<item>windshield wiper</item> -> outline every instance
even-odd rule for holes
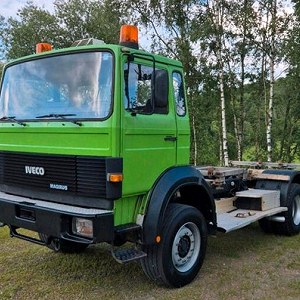
[[[26,125],[26,124],[18,120],[17,120],[15,116],[4,116],[0,118],[0,121],[10,121],[18,124],[25,127]]]
[[[82,123],[79,122],[74,120],[71,120],[65,117],[77,116],[75,115],[77,114],[49,114],[45,115],[37,116],[36,118],[40,119],[45,118],[50,118],[61,119],[65,121],[68,121],[79,126],[82,126]]]

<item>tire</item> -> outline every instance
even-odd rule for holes
[[[273,223],[275,233],[290,236],[294,235],[299,234],[300,230],[300,184],[293,183],[290,187],[287,197],[282,204],[282,206],[286,206],[288,209],[288,211],[284,212],[283,215],[285,218],[285,222],[281,223],[275,222]]]
[[[191,282],[198,273],[203,263],[206,251],[207,241],[207,227],[206,222],[202,214],[195,208],[190,206],[179,204],[169,204],[164,218],[161,237],[161,243],[143,247],[143,251],[147,253],[147,257],[142,260],[142,268],[146,275],[152,280],[160,284],[164,284],[171,287],[181,287]]]
[[[48,248],[56,252],[67,253],[82,253],[88,246],[87,244],[83,244],[74,242],[68,241],[61,239],[52,239],[50,243],[51,244],[46,245]],[[48,238],[49,237],[45,234],[39,233],[40,240],[44,242],[46,242]]]
[[[289,209],[281,215],[285,217],[285,222],[277,222],[269,220],[265,218],[259,221],[259,224],[262,230],[267,233],[273,233],[277,234],[290,236],[298,234],[300,231],[300,184],[292,183],[286,199],[284,199],[281,205]]]

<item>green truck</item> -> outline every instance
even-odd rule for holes
[[[8,226],[11,236],[45,246],[57,252],[82,252],[91,244],[106,242],[111,245],[111,253],[118,262],[125,263],[138,260],[147,276],[158,283],[174,287],[181,287],[191,282],[201,268],[205,255],[208,235],[236,230],[258,220],[263,231],[288,235],[298,234],[300,230],[300,172],[293,170],[294,165],[278,165],[264,169],[258,164],[236,162],[230,167],[196,167],[190,165],[190,126],[182,64],[178,61],[139,50],[137,42],[137,28],[124,25],[119,45],[106,44],[98,40],[90,39],[79,41],[69,48],[54,50],[48,44],[38,44],[38,53],[12,61],[5,66],[2,78],[0,100],[0,221],[2,226]],[[39,234],[33,236],[28,230]]]

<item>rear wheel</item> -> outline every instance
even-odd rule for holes
[[[84,251],[88,246],[87,244],[78,243],[64,240],[62,239],[52,239],[48,245],[47,243],[47,247],[52,250],[56,252],[69,253],[80,253]],[[41,241],[46,242],[48,239],[48,235],[40,233],[39,232],[39,236],[41,240]]]
[[[147,257],[142,260],[142,266],[145,273],[149,278],[159,283],[174,287],[181,287],[191,282],[198,273],[202,265],[205,256],[207,241],[207,228],[205,219],[199,211],[193,207],[179,204],[170,204],[165,215],[162,231],[161,240],[159,244],[148,246],[144,246],[143,250],[147,253]]]
[[[300,184],[293,183],[295,184],[291,184],[290,190],[286,199],[285,198],[285,203],[282,204],[288,208],[288,211],[284,212],[283,215],[285,218],[285,222],[281,223],[275,223],[274,225],[274,229],[276,233],[287,235],[289,236],[297,234],[300,232]]]
[[[285,206],[289,209],[281,215],[285,218],[284,222],[276,222],[269,220],[266,218],[259,221],[260,226],[262,230],[268,233],[273,233],[291,236],[299,233],[300,231],[300,184],[292,183],[289,192],[286,198],[281,205]]]

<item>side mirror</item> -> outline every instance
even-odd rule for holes
[[[168,97],[169,89],[168,72],[164,70],[157,70],[155,71],[154,82],[154,112],[156,113],[163,114],[167,114],[168,112]]]

